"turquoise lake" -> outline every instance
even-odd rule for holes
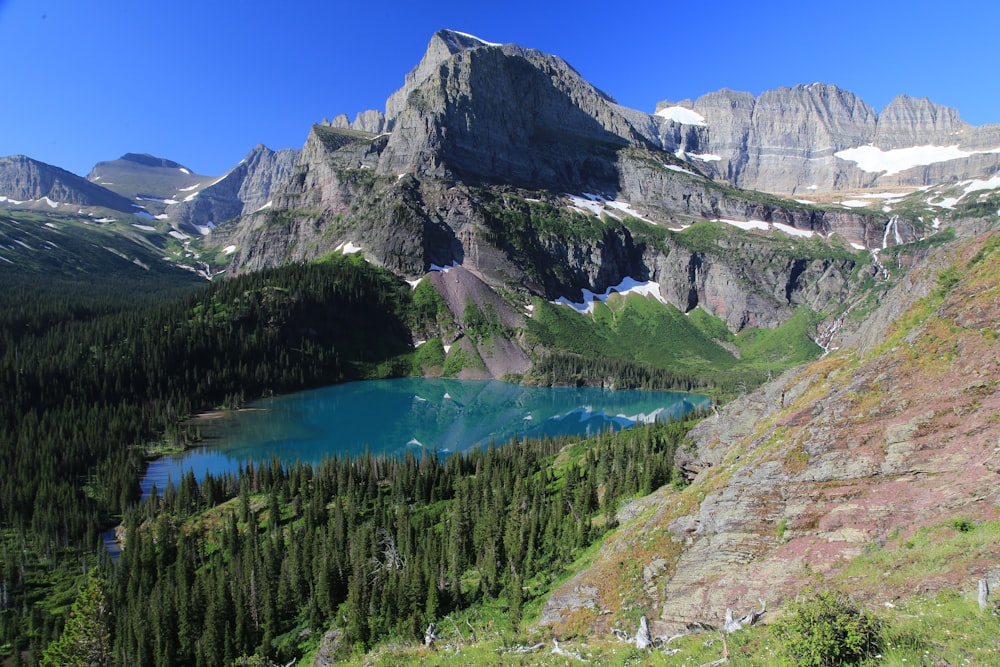
[[[665,420],[711,404],[709,397],[688,393],[576,388],[527,387],[495,381],[408,378],[347,383],[258,401],[239,411],[229,412],[200,424],[204,445],[152,462],[142,483],[143,495],[148,494],[154,483],[160,491],[191,469],[199,481],[207,473],[235,472],[241,463],[277,458],[286,463],[302,462],[317,463],[332,456],[361,454],[367,449],[376,454],[398,455],[406,451],[436,450],[441,456],[490,443],[502,444],[514,436],[522,437],[595,434],[609,428],[617,430],[655,420]]]

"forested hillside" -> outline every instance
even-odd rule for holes
[[[42,284],[11,273],[11,288],[1,295],[0,399],[0,520],[2,527],[0,650],[8,654],[30,647],[35,657],[58,633],[84,568],[97,563],[103,548],[100,535],[139,502],[139,479],[150,456],[190,445],[198,433],[183,420],[201,410],[235,406],[256,397],[349,380],[417,374],[433,346],[414,351],[410,331],[431,332],[462,326],[467,335],[518,335],[491,322],[453,320],[442,301],[355,256],[336,255],[319,262],[282,267],[200,286],[159,281],[97,280],[87,287],[65,279]],[[196,495],[203,509],[224,501],[247,483],[255,494],[269,491],[255,474],[248,481],[216,480],[195,491],[194,480],[186,480],[180,490],[163,490],[180,498]],[[609,371],[615,382],[662,386],[691,386],[695,380],[632,361]],[[493,597],[506,585],[504,561],[497,574],[467,594],[442,580],[440,593],[452,607],[486,594]],[[272,622],[267,637],[261,632],[236,640],[237,653],[294,654],[294,649],[272,643],[281,633]],[[627,473],[634,478],[642,468],[646,486],[664,483],[669,454],[657,463],[651,460]],[[178,528],[193,508],[184,502],[163,508],[163,520]],[[549,545],[583,546],[592,536],[589,529],[567,541],[548,535]],[[292,606],[306,614],[315,605],[306,589],[298,589]],[[124,655],[153,649],[114,633]],[[345,597],[325,601],[321,618],[329,620]],[[128,567],[141,539],[128,539],[123,564]],[[202,651],[182,642],[180,665]],[[293,498],[311,492],[297,488],[281,497],[282,513]],[[437,503],[453,496],[450,481],[434,495]],[[279,621],[282,628],[299,626],[298,611]],[[589,492],[581,518],[597,508],[597,498]],[[551,520],[555,534],[579,523]],[[364,643],[372,636],[366,628],[349,638]],[[421,519],[440,524],[442,507]],[[243,517],[239,529],[249,535],[257,529]],[[361,513],[386,522],[375,506]],[[531,570],[541,572],[554,557],[550,554]],[[615,487],[602,490],[607,503],[617,496]],[[392,614],[379,622],[400,630]],[[144,580],[152,587],[165,572],[159,572]],[[539,484],[561,487],[563,483],[544,478]],[[558,370],[547,381],[571,377]],[[151,600],[140,596],[128,604],[148,604]],[[280,480],[285,473],[274,469],[270,474]],[[498,507],[509,507],[513,501],[508,497]],[[265,557],[256,546],[252,558]],[[197,556],[201,565],[211,552]],[[375,468],[394,468],[384,461]]]
[[[238,403],[245,398],[352,379],[409,373],[409,286],[355,259],[346,258],[307,266],[291,266],[205,286],[180,297],[176,287],[99,280],[87,288],[71,283],[20,285],[16,281],[0,294],[0,443],[0,521],[3,547],[0,618],[0,650],[10,651],[13,643],[43,645],[60,624],[65,602],[52,597],[52,588],[73,588],[73,577],[58,574],[61,567],[100,552],[98,534],[139,498],[138,480],[150,454],[187,443],[187,433],[180,420],[198,411]]]
[[[566,439],[516,442],[441,459],[433,454],[399,459],[368,456],[332,459],[315,468],[304,465],[285,468],[275,463],[247,467],[240,475],[198,482],[190,475],[161,496],[155,495],[127,514],[123,558],[111,571],[106,595],[114,611],[114,659],[120,664],[167,665],[220,665],[251,654],[283,663],[315,651],[326,630],[337,628],[339,656],[391,639],[417,641],[428,624],[474,604],[503,609],[509,633],[518,634],[525,605],[536,605],[575,558],[614,524],[619,500],[660,487],[672,479],[674,452],[692,422],[670,422],[605,436],[583,445]]]

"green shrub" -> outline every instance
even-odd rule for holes
[[[788,605],[784,614],[774,623],[773,632],[783,642],[787,651],[797,664],[818,667],[833,667],[843,665],[855,665],[879,652],[882,645],[882,622],[876,617],[860,607],[845,595],[832,591],[811,591]]]
[[[963,517],[952,519],[951,525],[958,533],[969,533],[975,530],[976,525],[970,519]]]

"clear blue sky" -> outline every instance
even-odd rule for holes
[[[0,155],[24,154],[83,175],[97,162],[143,151],[175,160],[204,175],[222,174],[259,142],[272,148],[301,147],[312,122],[373,108],[383,109],[386,98],[420,59],[432,34],[441,27],[464,31],[494,42],[513,42],[561,56],[589,80],[623,104],[652,112],[658,100],[692,98],[723,87],[759,93],[770,88],[822,81],[848,89],[879,110],[900,92],[958,108],[964,120],[976,125],[1000,122],[1000,78],[996,70],[1000,7],[994,0],[792,2],[671,0],[558,2],[507,0],[503,2],[389,0],[341,2],[334,0],[170,0],[0,0]]]

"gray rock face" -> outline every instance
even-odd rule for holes
[[[883,151],[922,146],[958,146],[965,151],[987,151],[1000,147],[1000,126],[973,127],[961,121],[956,110],[921,99],[900,95],[879,114],[856,96],[833,85],[815,84],[766,91],[756,98],[749,93],[722,90],[699,97],[690,107],[705,118],[704,128],[667,122],[660,136],[662,148],[688,152],[688,159],[708,174],[743,188],[769,192],[798,194],[903,185],[920,186],[991,173],[1000,166],[1000,158],[995,154],[981,154],[912,168],[893,174],[865,171],[855,162],[834,155],[839,151],[871,145]]]
[[[426,52],[418,65],[405,76],[404,85],[387,99],[385,112],[386,124],[385,129],[390,130],[394,129],[396,121],[406,105],[409,95],[435,73],[441,64],[457,53],[486,46],[488,44],[475,37],[448,30],[441,30],[436,33],[429,42]]]
[[[919,99],[900,94],[890,102],[880,114],[874,144],[883,149],[891,149],[930,144],[937,145],[953,145],[974,128],[960,120],[958,110],[934,104],[926,98]]]
[[[558,188],[607,187],[618,181],[610,165],[616,149],[628,145],[653,145],[633,123],[634,114],[626,113],[608,97],[585,81],[561,59],[512,45],[483,46],[461,51],[438,65],[409,95],[396,120],[386,150],[379,160],[378,171],[384,174],[421,173],[442,177]]]
[[[198,192],[195,196],[168,207],[167,214],[173,219],[194,229],[214,226],[232,218],[255,211],[266,205],[276,193],[280,185],[284,183],[298,158],[299,151],[288,149],[273,151],[262,145],[257,145],[243,161],[214,183]]]
[[[40,200],[46,198],[53,202],[85,206],[103,207],[131,214],[136,210],[131,200],[63,169],[20,155],[0,158],[0,195],[18,201]]]

